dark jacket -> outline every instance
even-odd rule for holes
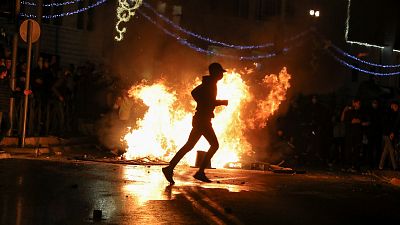
[[[346,136],[351,137],[352,140],[356,142],[361,141],[363,134],[363,128],[362,123],[367,121],[366,120],[365,115],[362,111],[361,109],[355,110],[357,109],[352,109],[348,111],[347,111],[345,115],[345,120],[344,120],[346,127]],[[353,118],[354,119],[359,119],[361,123],[352,123]]]
[[[10,103],[10,98],[11,98],[13,94],[12,90],[10,86],[9,79],[0,79],[0,112],[7,112],[9,111]]]
[[[192,96],[197,103],[196,111],[195,116],[206,119],[210,119],[214,117],[214,111],[215,107],[222,104],[221,100],[216,100],[217,92],[217,82],[218,80],[213,77],[209,76],[203,76],[202,83],[198,86],[191,92]]]
[[[395,112],[392,110],[390,110],[384,118],[383,127],[383,134],[388,136],[390,133],[394,133],[395,137],[397,137],[399,131],[400,123],[400,116],[399,112]]]

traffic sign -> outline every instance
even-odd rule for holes
[[[20,26],[20,35],[22,39],[26,42],[27,42],[28,25],[28,21],[29,21],[33,22],[31,24],[32,35],[31,37],[32,43],[37,42],[40,36],[40,26],[35,20],[31,19],[28,19],[24,21],[23,22]]]

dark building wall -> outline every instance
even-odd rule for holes
[[[115,15],[115,0],[110,0],[105,3],[84,12],[55,19],[34,19],[39,22],[41,26],[41,35],[38,43],[34,44],[33,49],[33,55],[38,45],[41,54],[52,55],[57,55],[60,60],[60,65],[77,64],[89,60],[96,62],[105,61],[108,52],[103,49],[108,39],[113,39],[112,32]],[[84,0],[77,3],[62,7],[42,7],[42,15],[52,15],[64,12],[73,12],[96,2],[92,0]],[[13,33],[16,31],[12,16],[0,16],[0,27],[5,30],[10,41]],[[37,7],[28,7],[21,4],[21,13],[32,14],[37,16],[39,12]],[[25,49],[26,45],[20,38],[19,43],[20,48]],[[0,10],[5,11],[6,9],[2,2]],[[43,0],[44,4],[48,4],[55,1],[51,1]],[[15,1],[7,1],[5,3],[10,2],[15,3]],[[25,54],[23,51],[19,54]],[[26,19],[22,18],[21,22]],[[103,15],[110,15],[106,17]],[[5,43],[9,45],[12,43]]]

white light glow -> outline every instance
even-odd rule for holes
[[[320,15],[320,11],[316,10],[318,11],[315,11],[315,17],[319,17]]]
[[[311,9],[309,12],[309,13],[312,17],[315,13],[315,11]]]

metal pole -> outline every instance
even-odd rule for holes
[[[31,59],[32,47],[32,28],[33,28],[31,20],[28,20],[27,33],[28,50],[27,51],[27,60],[26,77],[25,90],[29,90],[30,82]],[[28,95],[25,95],[24,104],[24,110],[22,138],[22,147],[26,146],[25,145],[26,126],[27,122],[28,103],[29,97]]]
[[[12,65],[11,70],[10,85],[12,90],[15,91],[16,85],[16,69],[17,59],[18,41],[19,39],[18,34],[19,22],[18,17],[20,10],[20,0],[16,0],[15,2],[16,6],[15,11],[15,16],[14,20],[15,26],[15,30],[13,35],[12,50]],[[10,107],[9,111],[10,127],[9,131],[7,133],[8,136],[11,136],[14,125],[13,121],[14,121],[15,100],[14,98],[10,98]]]

